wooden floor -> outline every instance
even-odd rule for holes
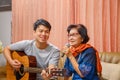
[[[0,80],[6,80],[6,67],[1,67],[0,65]]]

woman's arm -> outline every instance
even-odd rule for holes
[[[72,64],[75,70],[80,76],[82,79],[84,77],[78,67],[79,67],[79,66],[74,56],[72,55],[71,55],[68,57]]]
[[[79,64],[77,62],[75,58],[70,51],[69,49],[70,48],[66,49],[65,53],[67,57],[68,57],[71,62],[73,67],[75,70],[80,76],[82,79],[84,77],[81,72],[79,68]]]

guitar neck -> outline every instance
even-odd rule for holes
[[[42,69],[38,68],[28,67],[24,67],[24,72],[37,73],[41,73],[42,71]]]

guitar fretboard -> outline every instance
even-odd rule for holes
[[[47,74],[51,74],[53,76],[64,76],[64,73],[67,71],[64,69],[54,68],[50,70],[46,69],[46,71],[49,73]],[[24,72],[35,73],[41,73],[43,69],[39,68],[28,67],[24,67]]]
[[[42,69],[38,68],[28,67],[24,67],[24,72],[37,73],[41,73]]]

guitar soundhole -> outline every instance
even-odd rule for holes
[[[20,80],[24,75],[24,66],[22,64],[19,71],[15,70],[14,71],[15,77],[16,75],[16,80]]]
[[[24,75],[24,67],[25,66],[21,65],[20,70],[21,71],[19,71],[21,75]]]

